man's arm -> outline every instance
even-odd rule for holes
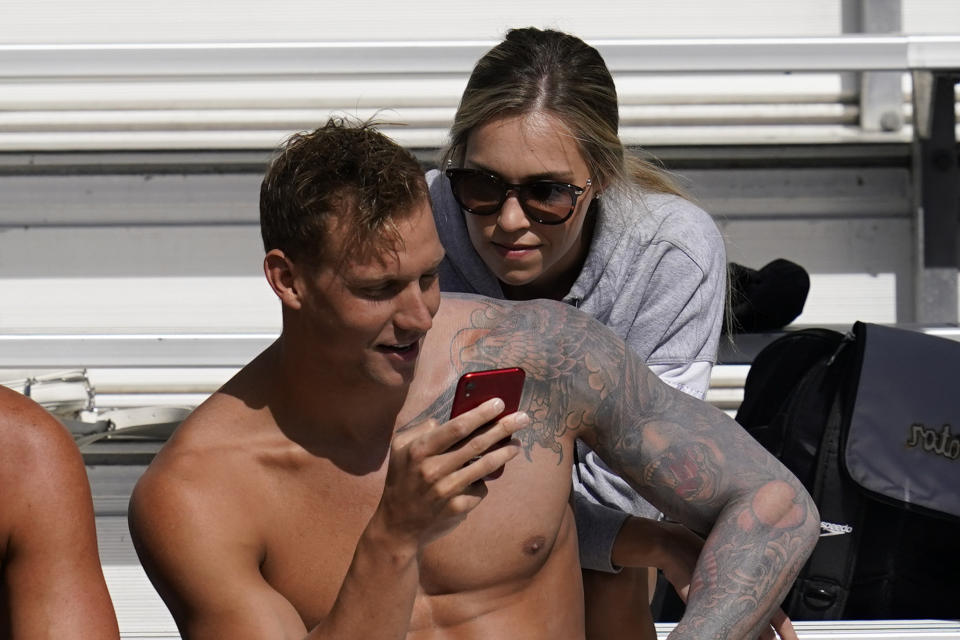
[[[786,593],[817,540],[819,518],[814,503],[797,479],[722,411],[668,387],[610,333],[594,325],[589,338],[589,352],[599,373],[580,386],[586,397],[600,400],[597,410],[583,421],[586,428],[578,434],[646,498],[673,518],[700,532],[709,532],[693,576],[686,612],[671,638],[756,638]]]
[[[339,564],[327,574],[316,576],[315,602],[328,603],[325,617],[309,632],[295,606],[268,583],[259,570],[267,549],[256,533],[251,533],[246,511],[218,502],[214,484],[186,481],[149,468],[134,490],[129,516],[132,535],[141,563],[174,617],[184,639],[273,639],[326,638],[405,639],[419,584],[419,554],[425,545],[454,529],[482,501],[487,489],[477,481],[501,467],[518,452],[516,446],[490,450],[493,445],[526,424],[519,413],[500,421],[493,428],[474,434],[475,429],[493,419],[503,407],[500,401],[490,401],[442,425],[430,420],[394,436],[382,499],[358,541],[345,577],[330,578],[343,570]],[[236,494],[234,486],[225,491]],[[323,514],[328,520],[336,514]]]
[[[451,344],[453,361],[469,362],[473,366],[521,366],[528,371],[527,397],[532,426],[517,435],[527,452],[538,446],[550,449],[560,458],[569,454],[569,436],[580,437],[644,497],[671,517],[693,530],[708,535],[693,575],[686,612],[671,638],[756,638],[765,627],[818,539],[819,519],[814,503],[797,479],[723,412],[662,383],[621,340],[600,322],[564,304],[541,300],[515,304],[486,301],[473,313],[471,331]]]
[[[8,613],[13,639],[54,638],[104,640],[119,638],[116,619],[99,560],[91,494],[83,462],[77,447],[63,426],[33,402],[7,389],[0,388],[0,500],[0,566],[7,602],[1,605]]]

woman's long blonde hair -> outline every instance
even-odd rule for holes
[[[475,65],[455,115],[448,144],[442,153],[441,166],[461,164],[470,132],[495,118],[539,112],[551,113],[562,121],[575,139],[595,182],[605,188],[618,183],[632,183],[647,191],[683,195],[666,172],[651,162],[627,153],[618,135],[619,119],[618,99],[612,76],[597,50],[576,37],[562,32],[529,27],[510,30],[503,41],[485,54]]]

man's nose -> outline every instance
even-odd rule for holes
[[[425,332],[431,328],[433,315],[427,297],[430,293],[430,290],[424,291],[417,282],[413,282],[402,295],[399,308],[394,316],[397,327],[405,331]]]

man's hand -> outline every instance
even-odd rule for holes
[[[392,443],[385,487],[375,518],[379,518],[388,532],[415,543],[418,549],[453,530],[485,497],[487,490],[483,480],[500,469],[519,452],[519,447],[509,437],[530,422],[525,413],[512,414],[485,428],[503,409],[503,400],[493,399],[443,424],[431,419],[397,434]]]
[[[761,636],[761,640],[773,640],[778,636],[783,640],[798,640],[798,637],[790,619],[782,609],[778,609],[774,614],[771,622],[771,626],[767,628]]]

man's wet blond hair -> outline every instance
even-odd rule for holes
[[[261,184],[260,203],[260,225],[265,251],[280,249],[294,261],[317,266],[331,253],[361,261],[385,248],[395,249],[402,242],[396,227],[396,220],[407,215],[429,197],[421,165],[410,153],[381,132],[370,122],[352,122],[339,118],[332,118],[313,132],[293,134],[281,147],[271,163]],[[330,237],[335,228],[338,237]]]

